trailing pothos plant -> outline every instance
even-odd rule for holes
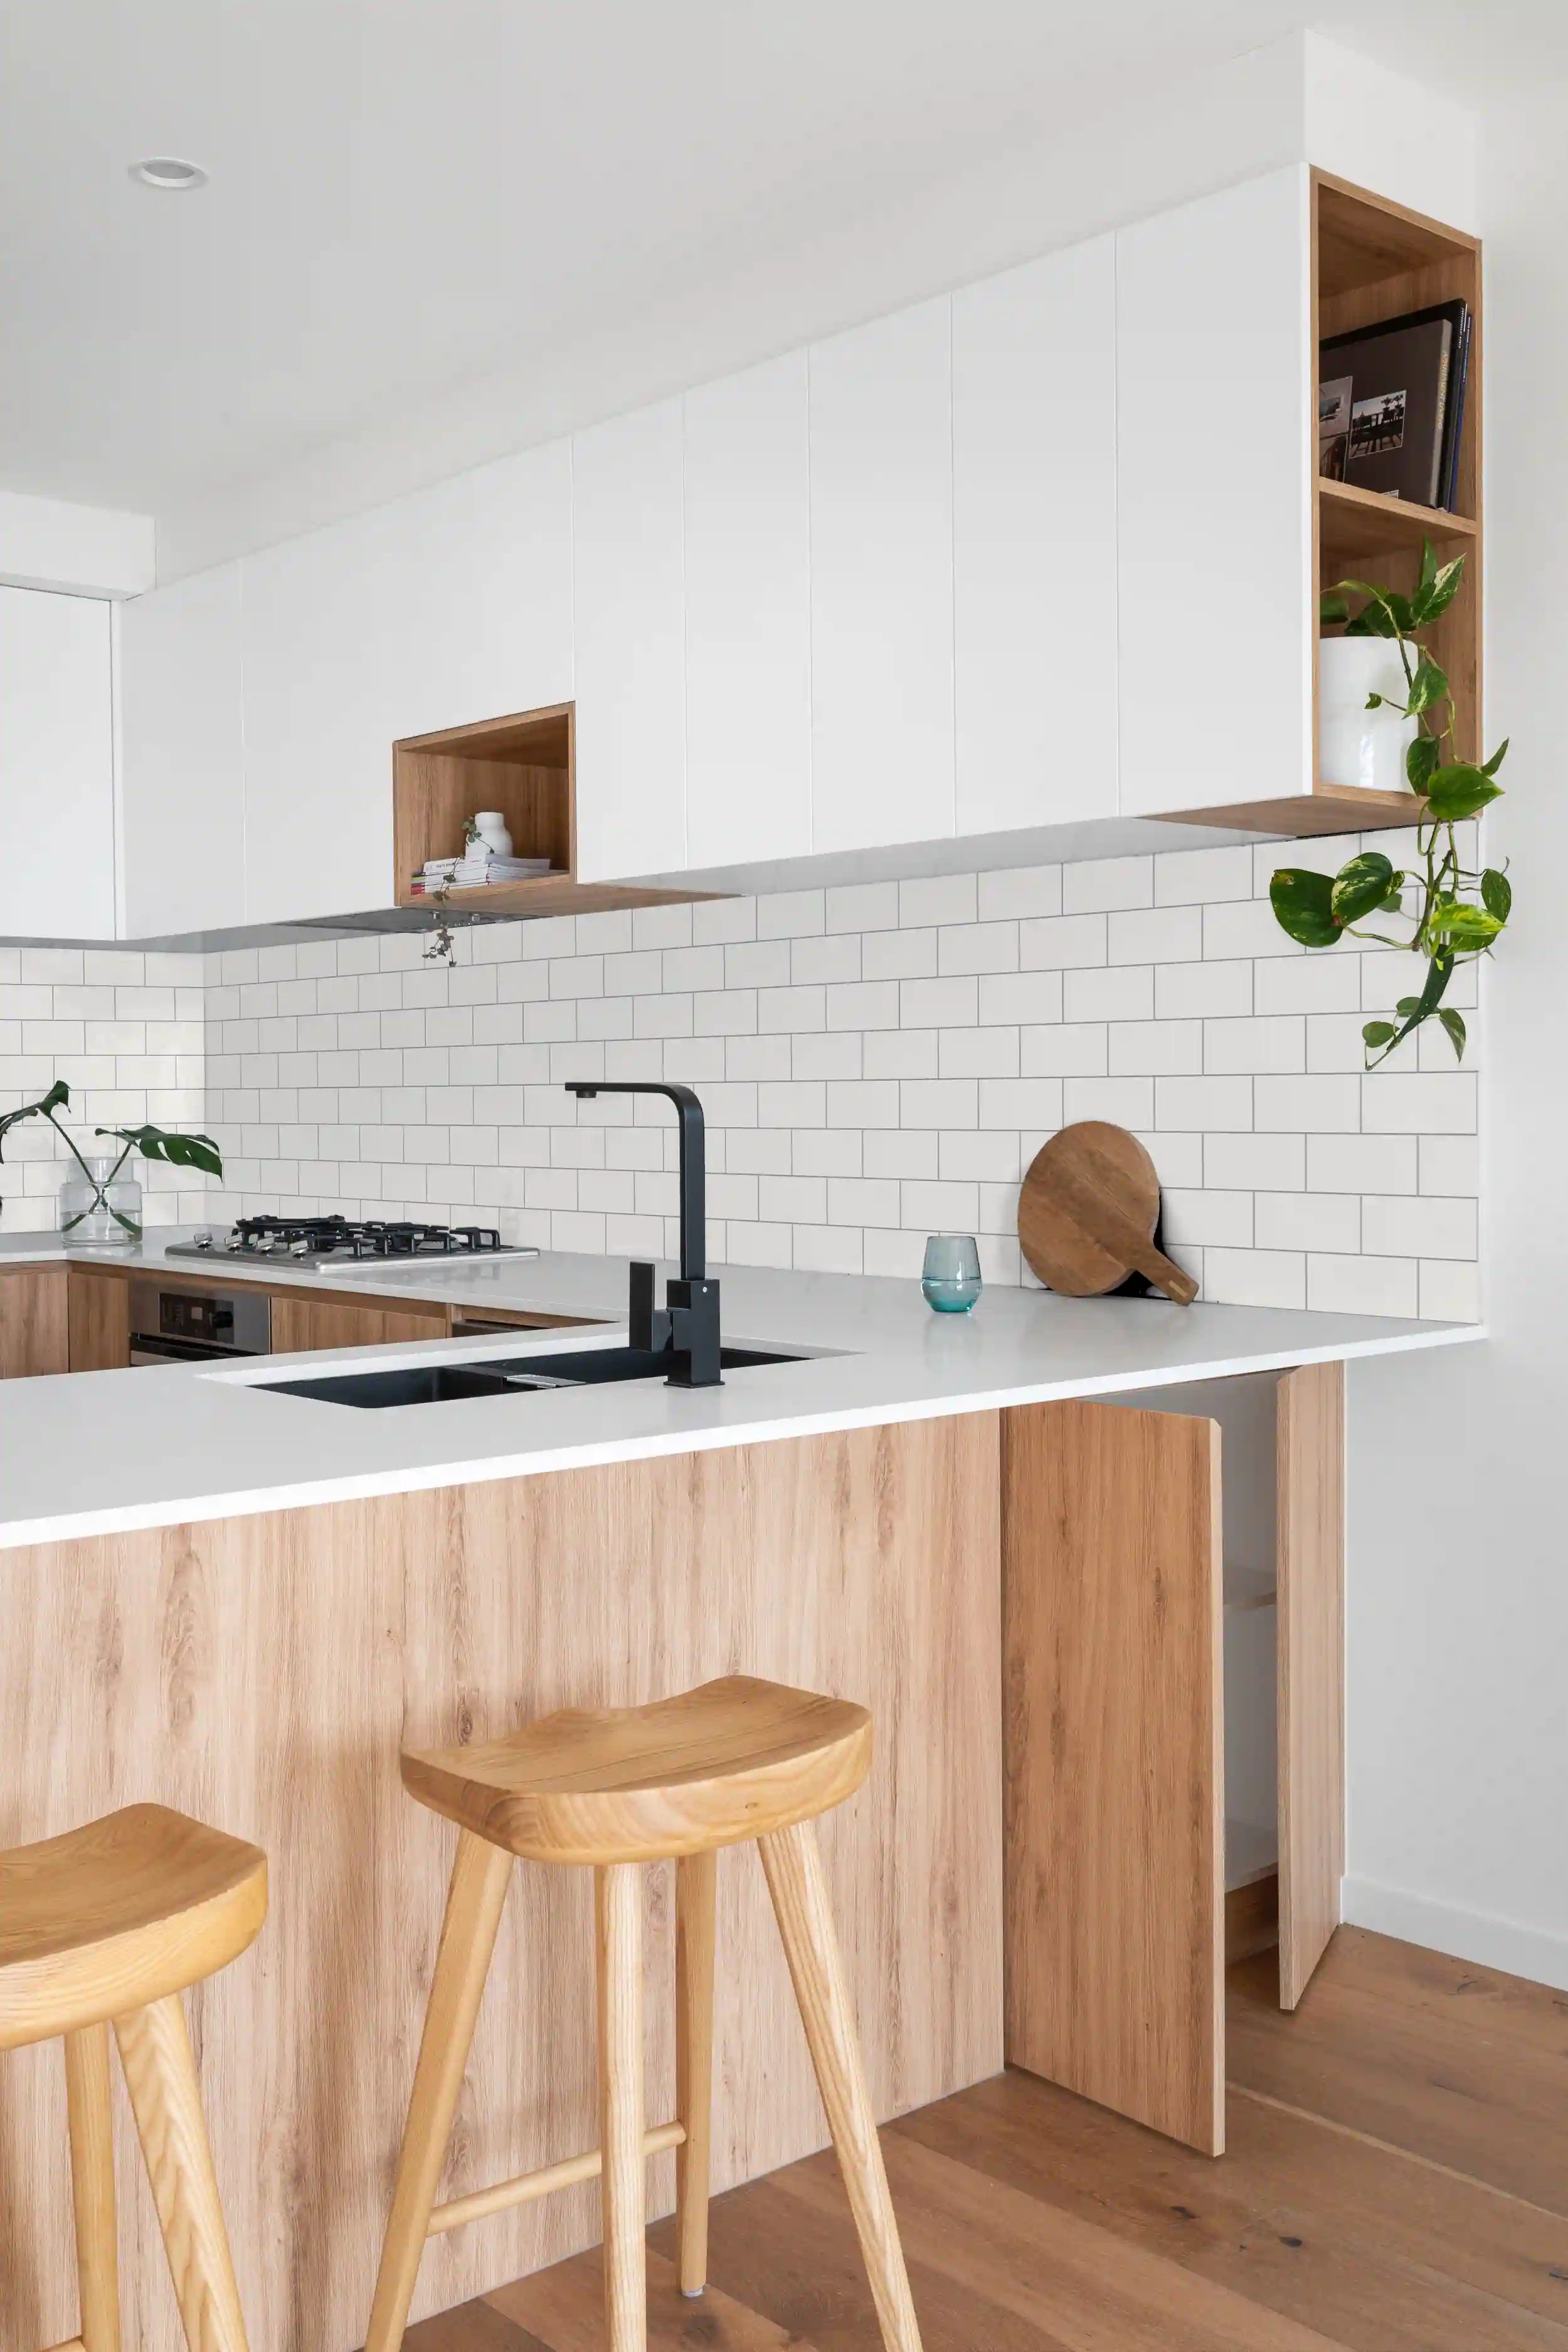
[[[61,1232],[71,1231],[101,1206],[129,1235],[139,1235],[141,1224],[108,1201],[109,1191],[133,1150],[146,1159],[198,1170],[221,1177],[224,1169],[218,1147],[210,1136],[163,1130],[154,1126],[97,1128],[96,1135],[119,1139],[123,1146],[108,1175],[100,1181],[56,1112],[69,1106],[69,1087],[64,1080],[57,1080],[44,1097],[0,1116],[0,1160],[4,1157],[5,1138],[18,1123],[42,1116],[60,1136],[93,1192],[87,1207],[62,1223]]]
[[[1385,638],[1396,645],[1406,687],[1405,698],[1371,693],[1366,708],[1386,707],[1417,722],[1405,761],[1408,783],[1426,804],[1415,831],[1416,866],[1405,872],[1380,852],[1363,852],[1331,876],[1293,867],[1274,874],[1269,895],[1278,921],[1291,937],[1309,948],[1331,947],[1348,934],[1413,952],[1426,962],[1418,992],[1398,999],[1394,1019],[1373,1019],[1363,1029],[1367,1068],[1374,1068],[1426,1021],[1436,1016],[1460,1058],[1467,1044],[1464,1017],[1443,1000],[1457,968],[1489,951],[1509,919],[1513,895],[1505,870],[1489,866],[1472,871],[1461,862],[1455,829],[1501,793],[1496,777],[1508,748],[1507,739],[1479,767],[1458,756],[1454,698],[1447,675],[1419,637],[1450,605],[1463,579],[1464,556],[1439,566],[1430,542],[1425,539],[1419,580],[1410,596],[1351,578],[1336,583],[1321,599],[1323,624],[1346,623],[1345,635]],[[1371,926],[1395,917],[1412,927],[1406,938]]]

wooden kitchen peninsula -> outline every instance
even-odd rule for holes
[[[972,1322],[931,1317],[912,1284],[724,1272],[727,1335],[813,1353],[683,1394],[652,1382],[373,1412],[264,1391],[280,1360],[12,1381],[0,1394],[0,1573],[6,1592],[0,1706],[12,1758],[0,1843],[20,1844],[140,1797],[174,1804],[267,1849],[272,1912],[258,1945],[192,2004],[205,2099],[254,2346],[352,2352],[363,2336],[451,1858],[452,1832],[403,1795],[397,1750],[483,1740],[561,1705],[637,1703],[733,1670],[861,1699],[876,1718],[878,1752],[866,1789],[823,1826],[825,1852],[878,2113],[890,2117],[1018,2061],[1209,2147],[1224,2046],[1215,2015],[1224,1914],[1221,1629],[1228,1529],[1218,1470],[1244,1389],[1266,1385],[1281,1442],[1274,1541],[1301,1688],[1337,1696],[1338,1557],[1331,1518],[1342,1359],[1476,1337],[1461,1326],[992,1292]],[[586,1872],[516,1873],[443,2188],[448,2197],[594,2143],[591,1885]],[[714,2188],[754,2176],[824,2143],[824,2126],[754,1855],[721,1860]],[[74,2331],[62,2081],[51,2049],[15,2053],[0,2071],[0,2221],[8,2252],[0,2352],[31,2352]],[[588,2188],[452,2232],[427,2250],[415,2312],[439,2310],[594,2241],[597,2194]],[[385,1282],[393,1297],[443,1284],[455,1305],[600,1318],[625,1291],[622,1262],[560,1258]],[[128,2343],[176,2352],[174,2303],[128,2138],[121,2158]],[[647,1884],[650,2104],[668,2113],[673,2050],[670,1886],[654,1871]],[[1336,1872],[1321,1729],[1281,1779],[1281,1811],[1311,1850],[1302,1888]],[[546,1352],[560,1338],[531,1331],[310,1360],[310,1367]],[[651,2174],[651,2210],[671,2202],[672,2159]]]

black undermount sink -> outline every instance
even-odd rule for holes
[[[625,1346],[461,1363],[439,1363],[256,1383],[264,1391],[369,1410],[485,1397],[531,1394],[561,1388],[664,1379],[669,1369],[669,1352]],[[721,1370],[726,1370],[803,1360],[797,1354],[727,1346],[721,1350]]]

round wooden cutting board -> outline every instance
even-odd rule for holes
[[[1075,1297],[1102,1295],[1118,1288],[1134,1270],[1178,1302],[1187,1305],[1196,1295],[1198,1286],[1155,1246],[1152,1239],[1160,1214],[1161,1189],[1152,1160],[1133,1134],[1109,1122],[1082,1121],[1060,1130],[1038,1151],[1023,1181],[1017,1227],[1024,1255],[1036,1276],[1052,1290]]]

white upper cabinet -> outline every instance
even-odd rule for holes
[[[0,934],[110,940],[116,936],[115,838],[111,608],[105,601],[7,587],[0,589]]]
[[[957,831],[963,835],[1115,815],[1117,801],[1116,283],[1114,239],[1106,236],[1052,256],[959,292],[952,298],[954,631],[956,700]]]
[[[243,567],[245,761],[248,853],[247,919],[254,923],[381,908],[393,903],[391,745],[400,737],[571,698],[571,459],[563,443],[528,453],[247,560]]]
[[[1139,814],[1278,798],[1310,790],[1312,638],[1309,184],[1305,169],[1293,166],[1164,214],[1117,235],[1121,811]]]
[[[952,836],[955,829],[954,774],[952,352],[950,302],[944,299],[910,309],[810,349],[810,405],[813,765],[813,850],[820,852]]]
[[[799,352],[691,393],[684,401],[687,865],[700,867],[805,856],[812,849],[810,548],[807,361]]]
[[[239,565],[231,563],[129,601],[121,609],[121,826],[124,935],[133,940],[239,923],[245,920],[245,827],[241,696],[241,584]]]
[[[677,398],[615,420],[574,438],[574,595],[576,694],[577,869],[581,880],[615,879],[681,869],[686,864],[682,402]]]

